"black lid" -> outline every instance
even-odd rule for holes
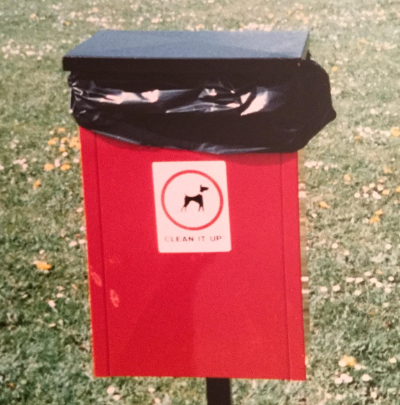
[[[308,31],[277,31],[273,32],[251,31],[237,32],[203,31],[194,32],[188,31],[123,31],[107,30],[98,32],[90,38],[67,53],[63,59],[63,69],[67,71],[80,72],[95,72],[102,73],[113,72],[148,73],[177,73],[181,72],[190,73],[212,73],[224,71],[248,73],[262,70],[273,63],[293,64],[306,57],[308,49]]]

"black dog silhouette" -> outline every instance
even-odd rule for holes
[[[181,210],[181,212],[184,208],[186,212],[186,207],[188,206],[191,201],[193,201],[199,204],[199,208],[198,210],[199,212],[201,208],[204,212],[204,207],[203,198],[202,194],[199,194],[195,196],[186,196],[185,194],[184,200],[184,204]],[[208,187],[203,187],[201,184],[200,186],[200,193],[202,193],[207,190],[208,190]]]

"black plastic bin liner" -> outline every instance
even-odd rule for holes
[[[71,73],[69,79],[71,90],[71,106],[73,115],[80,126],[107,136],[136,144],[169,148],[192,150],[216,154],[267,152],[294,152],[304,147],[322,128],[336,117],[331,100],[329,79],[327,73],[316,63],[308,58],[300,61],[289,68],[276,69],[272,72],[249,76],[226,76],[199,78],[166,77],[124,76],[114,78]]]

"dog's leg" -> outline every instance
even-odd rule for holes
[[[182,212],[185,208],[185,212],[186,210],[186,208],[189,203],[190,203],[190,198],[189,200],[187,196],[185,196],[184,200],[184,204],[182,208],[181,209]]]

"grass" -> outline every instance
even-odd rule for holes
[[[400,236],[398,218],[400,194],[395,191],[399,184],[400,139],[390,135],[391,128],[400,126],[398,111],[400,53],[396,43],[400,30],[400,5],[398,1],[383,0],[379,1],[365,0],[359,4],[345,0],[322,2],[317,0],[268,2],[256,0],[246,3],[229,0],[200,1],[178,0],[72,1],[54,4],[50,0],[9,2],[2,0],[0,4],[0,92],[0,219],[0,405],[21,404],[205,404],[204,381],[195,379],[135,378],[93,379],[92,374],[86,269],[83,221],[79,150],[66,147],[67,156],[62,156],[58,146],[47,146],[47,141],[54,136],[74,137],[76,125],[68,113],[68,90],[65,73],[61,72],[61,58],[70,49],[100,29],[254,29],[311,29],[311,53],[330,74],[337,120],[321,132],[306,148],[307,204],[311,318],[311,336],[308,372],[309,380],[306,384],[269,381],[233,380],[234,405],[303,404],[306,397],[310,405],[352,404],[400,404],[400,361],[399,252]],[[45,172],[42,166],[57,159],[71,163],[71,169]],[[353,356],[359,366],[342,368],[338,364],[343,355]],[[36,270],[34,260],[46,261],[54,267],[47,273]],[[337,384],[342,372],[352,377],[353,382]],[[369,223],[377,210],[383,210],[377,223]],[[41,187],[33,188],[35,180],[41,180]],[[320,201],[326,202],[330,208],[320,208]],[[365,373],[372,378],[363,382]],[[382,196],[382,188],[391,192]]]

